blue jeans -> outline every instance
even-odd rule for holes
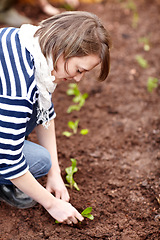
[[[48,150],[41,146],[35,143],[25,140],[24,142],[23,153],[29,166],[29,170],[36,179],[41,177],[47,174],[51,167],[51,158],[49,153]],[[37,117],[36,119],[37,113],[37,103],[36,103],[33,108],[33,112],[30,121],[27,123],[26,134],[24,135],[28,136],[36,126],[37,124],[36,125]],[[12,184],[10,180],[7,180],[2,177],[2,175],[0,175],[0,185],[3,184]]]

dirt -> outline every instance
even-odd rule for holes
[[[100,4],[81,4],[78,10],[85,10],[95,13],[100,17],[111,34],[113,45],[111,52],[111,70],[108,80],[102,83],[96,82],[97,69],[87,74],[84,80],[79,84],[79,88],[82,93],[87,92],[89,96],[83,108],[78,112],[66,113],[67,109],[72,103],[72,97],[66,96],[67,84],[58,86],[53,97],[54,106],[57,114],[56,120],[56,129],[59,161],[62,171],[62,175],[65,181],[65,168],[71,165],[70,158],[77,158],[78,172],[73,176],[81,191],[69,189],[71,202],[80,212],[90,205],[93,209],[94,221],[87,219],[80,224],[72,226],[57,224],[43,208],[38,204],[33,208],[25,210],[19,210],[0,202],[1,212],[0,224],[1,234],[0,239],[5,240],[47,239],[54,240],[89,240],[93,239],[118,240],[160,239],[160,137],[160,116],[159,87],[150,94],[147,90],[147,81],[149,76],[159,78],[160,74],[159,64],[160,60],[159,50],[160,46],[159,36],[160,22],[160,1],[148,1],[135,1],[139,18],[137,26],[133,27],[133,11],[126,7],[127,1],[109,0]],[[38,8],[28,5],[16,7],[36,22],[46,17]],[[62,135],[63,131],[69,130],[67,124],[69,120],[74,121],[80,119],[78,133],[68,138]],[[138,54],[142,55],[148,62],[148,68],[142,69],[134,58]],[[144,51],[143,44],[138,41],[143,37],[149,38],[150,46],[150,51]],[[82,128],[89,128],[89,134],[84,136],[78,134]],[[30,136],[30,140],[37,141],[34,131]],[[46,178],[40,180],[45,187]]]

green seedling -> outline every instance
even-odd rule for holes
[[[78,87],[79,86],[75,83],[71,83],[67,86],[69,86],[69,89],[67,91],[67,95],[71,96],[72,95],[78,96],[80,93]]]
[[[143,38],[139,38],[139,43],[142,43],[143,45],[143,47],[145,51],[149,51],[150,50],[150,46],[149,39],[146,37],[141,37]]]
[[[79,120],[74,121],[76,122],[70,121],[68,122],[68,126],[71,130],[72,128],[72,132],[66,131],[65,130],[62,134],[67,137],[73,136],[72,135],[77,133],[78,128]],[[88,134],[89,130],[88,132],[88,129],[82,129],[80,132],[81,135],[85,135]]]
[[[65,131],[61,134],[65,135],[67,137],[73,136],[72,135],[77,133],[78,126],[79,122],[79,120],[74,121],[76,122],[70,121],[68,122],[68,126],[71,130],[72,129],[73,132]]]
[[[140,55],[136,55],[136,57],[135,57],[139,65],[143,68],[147,68],[148,67],[148,63],[147,60],[146,60]]]
[[[159,82],[157,78],[149,77],[148,80],[147,84],[147,88],[148,92],[152,92],[154,89],[158,87],[158,84]]]
[[[138,12],[134,12],[133,14],[132,21],[132,27],[135,28],[137,27],[139,21],[139,17]]]
[[[132,27],[135,28],[136,28],[139,20],[139,15],[138,14],[137,7],[133,0],[128,0],[128,1],[125,5],[126,8],[132,11],[133,15],[132,20]]]
[[[92,210],[92,207],[89,207],[85,209],[81,214],[82,216],[87,218],[91,220],[95,219],[93,218],[95,217],[91,214]]]
[[[67,91],[67,95],[71,96],[72,95],[74,96],[73,101],[75,103],[77,103],[68,107],[70,108],[67,109],[67,113],[71,113],[73,111],[78,111],[82,108],[85,103],[85,101],[88,96],[88,94],[87,93],[81,94],[78,88],[78,85],[74,83],[70,84],[69,85],[69,89]]]
[[[72,158],[71,159],[72,164],[71,166],[66,168],[65,170],[67,174],[66,177],[67,182],[68,182],[71,189],[74,187],[78,192],[80,190],[77,184],[74,180],[73,178],[74,172],[75,174],[78,170],[77,165],[76,167],[77,163],[76,159]]]
[[[71,128],[72,129],[74,134],[78,133],[77,132],[79,121],[79,120],[74,121],[76,122],[70,121],[68,123],[69,128]]]

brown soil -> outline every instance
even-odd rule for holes
[[[66,113],[68,106],[72,104],[72,98],[66,95],[67,84],[61,85],[56,89],[53,99],[57,115],[56,120],[56,129],[59,159],[63,176],[65,180],[65,168],[71,165],[70,158],[77,158],[78,172],[73,176],[80,189],[79,193],[76,189],[69,189],[72,204],[81,212],[84,208],[92,206],[95,219],[92,221],[87,219],[81,224],[70,226],[55,223],[48,213],[38,204],[30,210],[18,210],[1,202],[1,213],[0,224],[1,234],[0,239],[5,240],[47,239],[54,240],[87,240],[94,239],[117,240],[160,239],[160,210],[159,206],[160,172],[160,115],[159,88],[151,94],[146,89],[148,76],[159,77],[160,73],[159,63],[160,59],[159,55],[160,43],[159,39],[160,21],[160,0],[147,1],[143,0],[135,0],[138,12],[139,20],[137,27],[132,28],[133,12],[124,6],[127,1],[109,0],[102,4],[81,5],[79,9],[94,12],[101,18],[110,32],[113,42],[113,47],[111,53],[111,69],[108,81],[101,83],[96,82],[96,70],[88,74],[85,80],[80,83],[79,87],[82,93],[87,92],[89,97],[80,112]],[[79,129],[88,128],[90,133],[85,136],[78,134],[68,138],[62,136],[62,132],[68,130],[67,121],[80,119]],[[36,22],[46,17],[36,8],[28,5],[19,8]],[[149,67],[143,70],[135,60],[136,54],[140,54],[148,61]],[[149,52],[144,51],[143,46],[138,40],[142,37],[149,37],[151,48]],[[37,141],[34,132],[30,137],[32,141]],[[40,182],[45,186],[46,178],[44,177]]]

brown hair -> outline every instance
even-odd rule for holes
[[[102,24],[97,16],[91,13],[82,11],[69,11],[49,18],[45,20],[40,23],[40,28],[36,31],[35,36],[39,36],[39,41],[42,52],[46,58],[52,55],[54,68],[56,71],[56,65],[59,58],[62,53],[65,61],[72,57],[80,57],[93,54],[99,56],[101,60],[101,69],[99,77],[99,81],[104,81],[107,77],[109,72],[110,64],[110,52],[111,42],[110,37],[107,31]]]

